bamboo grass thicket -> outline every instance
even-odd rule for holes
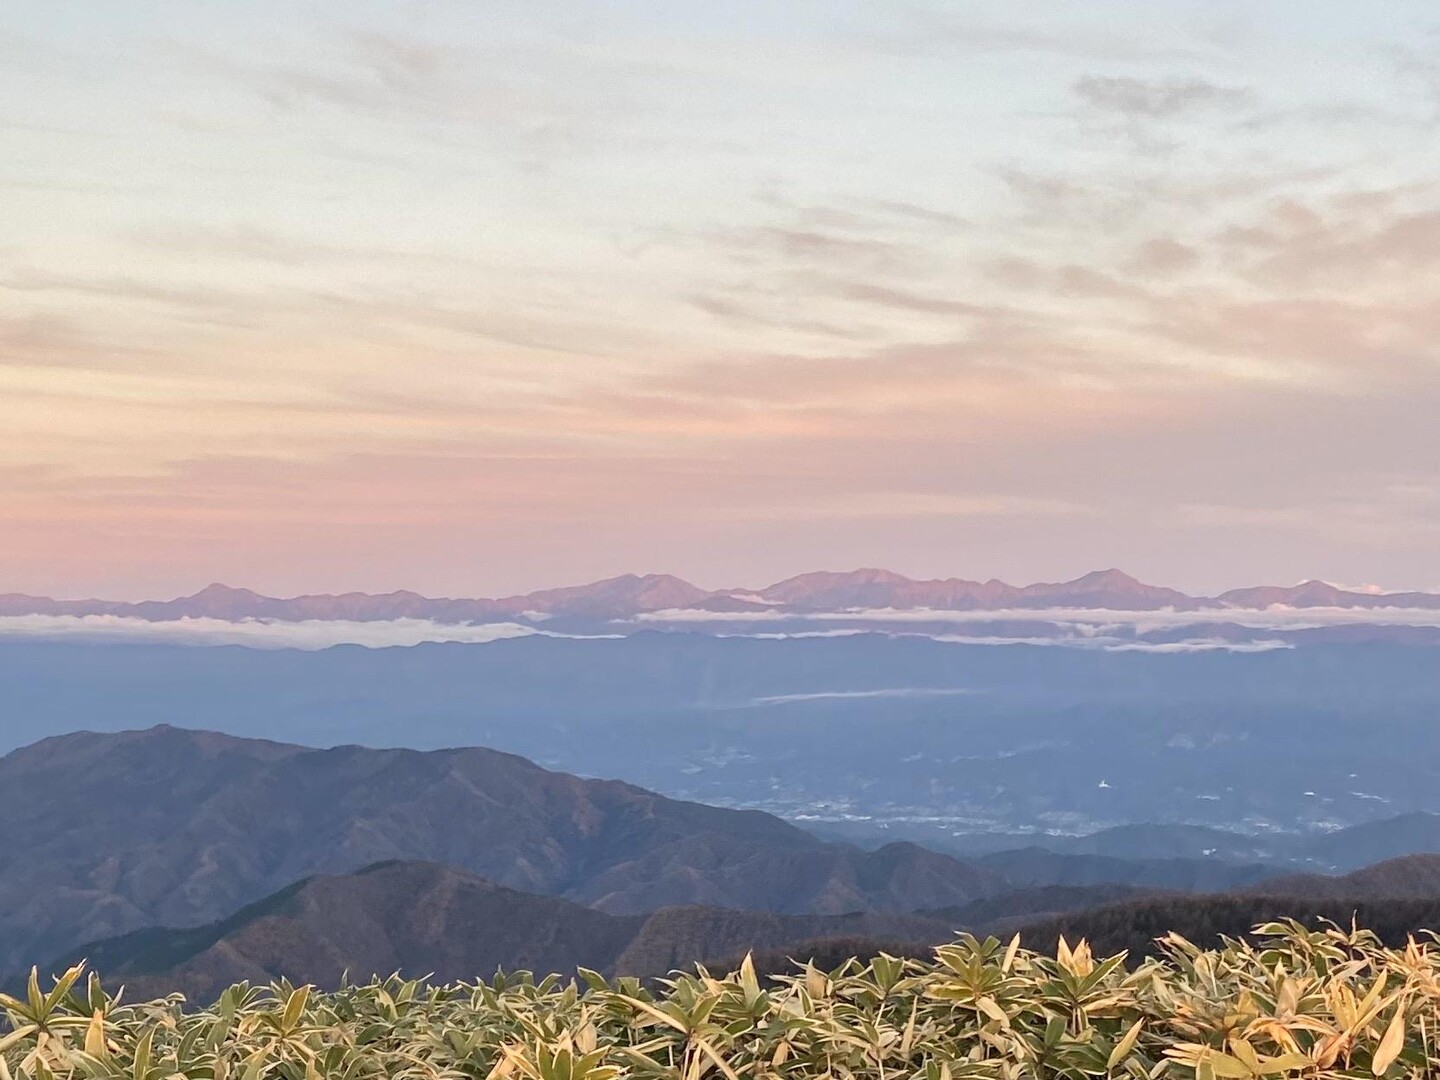
[[[748,961],[723,978],[699,969],[654,984],[582,971],[578,980],[504,973],[487,982],[438,986],[392,976],[323,993],[282,981],[269,986],[236,985],[198,1010],[178,997],[130,1004],[76,967],[45,989],[33,974],[26,994],[0,997],[8,1025],[0,1036],[0,1080],[87,1078],[242,1080],[394,1077],[421,1080],[1018,1080],[1047,1077],[1214,1078],[1279,1077],[1440,1077],[1440,949],[1432,934],[1393,950],[1363,929],[1332,927],[1314,931],[1290,921],[1257,927],[1254,942],[1231,940],[1206,950],[1172,934],[1158,957],[1127,967],[1125,955],[1096,959],[1084,942],[1043,954],[992,938],[961,937],[924,962],[881,955],[824,972],[810,966],[767,983]]]

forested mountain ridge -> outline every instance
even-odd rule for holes
[[[9,839],[0,855],[0,971],[51,958],[83,942],[146,927],[203,925],[310,875],[347,873],[384,860],[423,860],[446,864],[512,888],[566,898],[613,914],[688,904],[801,914],[948,906],[1004,890],[1002,876],[905,843],[870,852],[825,842],[767,813],[718,808],[669,799],[630,785],[550,772],[518,756],[477,748],[425,752],[348,747],[320,750],[164,727],[109,735],[81,733],[49,739],[0,758],[0,785],[9,802]]]

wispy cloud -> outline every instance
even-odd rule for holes
[[[854,690],[817,691],[765,696],[751,699],[749,705],[770,706],[827,701],[950,697],[971,695],[976,691],[966,688],[899,687],[878,689]]]
[[[1127,76],[1086,75],[1074,83],[1074,92],[1081,102],[1095,109],[1132,119],[1159,120],[1170,119],[1200,110],[1220,108],[1229,109],[1249,102],[1252,94],[1245,88],[1221,86],[1200,78],[1172,77],[1160,79],[1143,79]]]
[[[407,250],[393,247],[373,246],[362,243],[340,244],[283,233],[263,227],[240,225],[227,227],[187,224],[179,227],[147,227],[129,231],[121,238],[144,250],[166,254],[272,263],[290,267],[322,266],[340,263],[367,263],[375,260],[437,264],[452,268],[457,265],[474,265],[475,261],[424,248]]]
[[[450,115],[462,107],[465,95],[461,76],[466,67],[462,52],[452,47],[399,34],[347,28],[325,35],[308,56],[251,61],[174,42],[169,45],[171,53],[193,64],[200,64],[229,75],[274,106],[289,110],[316,105],[337,107],[373,115],[411,115],[435,118]]]
[[[1198,34],[1187,34],[1172,22],[1164,36],[1155,33],[1154,26],[1127,32],[1114,26],[1082,19],[992,20],[966,16],[945,5],[910,4],[900,25],[891,34],[879,36],[876,45],[907,50],[937,50],[975,54],[1038,54],[1082,60],[1120,62],[1188,60],[1217,53],[1215,43]]]

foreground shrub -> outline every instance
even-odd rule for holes
[[[831,972],[808,968],[766,987],[748,962],[722,979],[701,970],[652,986],[585,972],[581,983],[520,973],[481,983],[437,987],[394,978],[322,993],[286,984],[231,987],[213,1005],[190,1012],[179,997],[130,1005],[73,969],[46,992],[34,976],[24,997],[0,997],[9,1027],[0,1038],[0,1078],[105,1077],[157,1080],[178,1076],[225,1080],[397,1077],[496,1080],[955,1080],[1045,1077],[1440,1077],[1440,952],[1431,939],[1388,950],[1370,932],[1277,923],[1258,928],[1256,944],[1232,940],[1206,951],[1177,936],[1164,939],[1160,956],[1129,969],[1124,954],[1097,960],[1084,943],[1044,955],[993,939],[962,938],[923,962],[880,955],[867,963],[852,959]]]

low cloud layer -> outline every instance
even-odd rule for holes
[[[1128,612],[1105,609],[1064,608],[1044,609],[1028,608],[950,611],[925,609],[903,610],[893,609],[798,613],[775,611],[720,612],[701,610],[674,610],[643,613],[635,617],[638,622],[682,626],[779,622],[824,624],[838,621],[902,628],[919,624],[1024,624],[1068,628],[1078,636],[1108,635],[1122,630],[1141,633],[1216,625],[1230,625],[1259,630],[1302,630],[1355,626],[1440,627],[1440,609],[1392,608],[1271,608],[1263,609],[1208,608],[1191,611],[1168,610]]]
[[[253,648],[316,650],[339,645],[357,645],[369,648],[404,647],[429,642],[456,642],[479,644],[544,633],[519,624],[451,625],[416,619],[365,621],[316,620],[292,622],[249,620],[235,622],[208,618],[190,618],[165,622],[102,615],[82,616],[0,616],[0,640],[55,640],[210,646],[235,645]]]
[[[253,620],[231,621],[207,618],[155,621],[108,615],[74,616],[29,615],[0,617],[0,641],[47,641],[314,650],[347,645],[375,648],[409,647],[427,643],[458,643],[478,645],[524,637],[566,638],[573,640],[615,639],[619,633],[557,633],[509,622],[471,625],[444,624],[422,619],[379,621],[312,620],[302,621]],[[1036,621],[1032,624],[1046,633],[954,633],[913,626],[905,613],[871,612],[809,616],[793,621],[857,620],[869,626],[811,630],[753,631],[723,630],[717,636],[776,641],[860,636],[869,633],[910,636],[959,645],[1028,645],[1158,653],[1220,650],[1255,651],[1290,647],[1285,641],[1261,639],[1235,641],[1200,635],[1165,641],[1135,640],[1130,634],[1169,625],[1163,621],[1135,620],[1108,623]],[[750,704],[773,706],[809,701],[880,697],[951,696],[970,692],[954,688],[889,688],[860,691],[817,692],[757,699]],[[937,613],[925,613],[927,623],[973,621],[961,618],[946,620]],[[706,632],[710,629],[691,621],[675,628]],[[1430,622],[1402,624],[1431,626],[1439,622],[1432,614]]]

